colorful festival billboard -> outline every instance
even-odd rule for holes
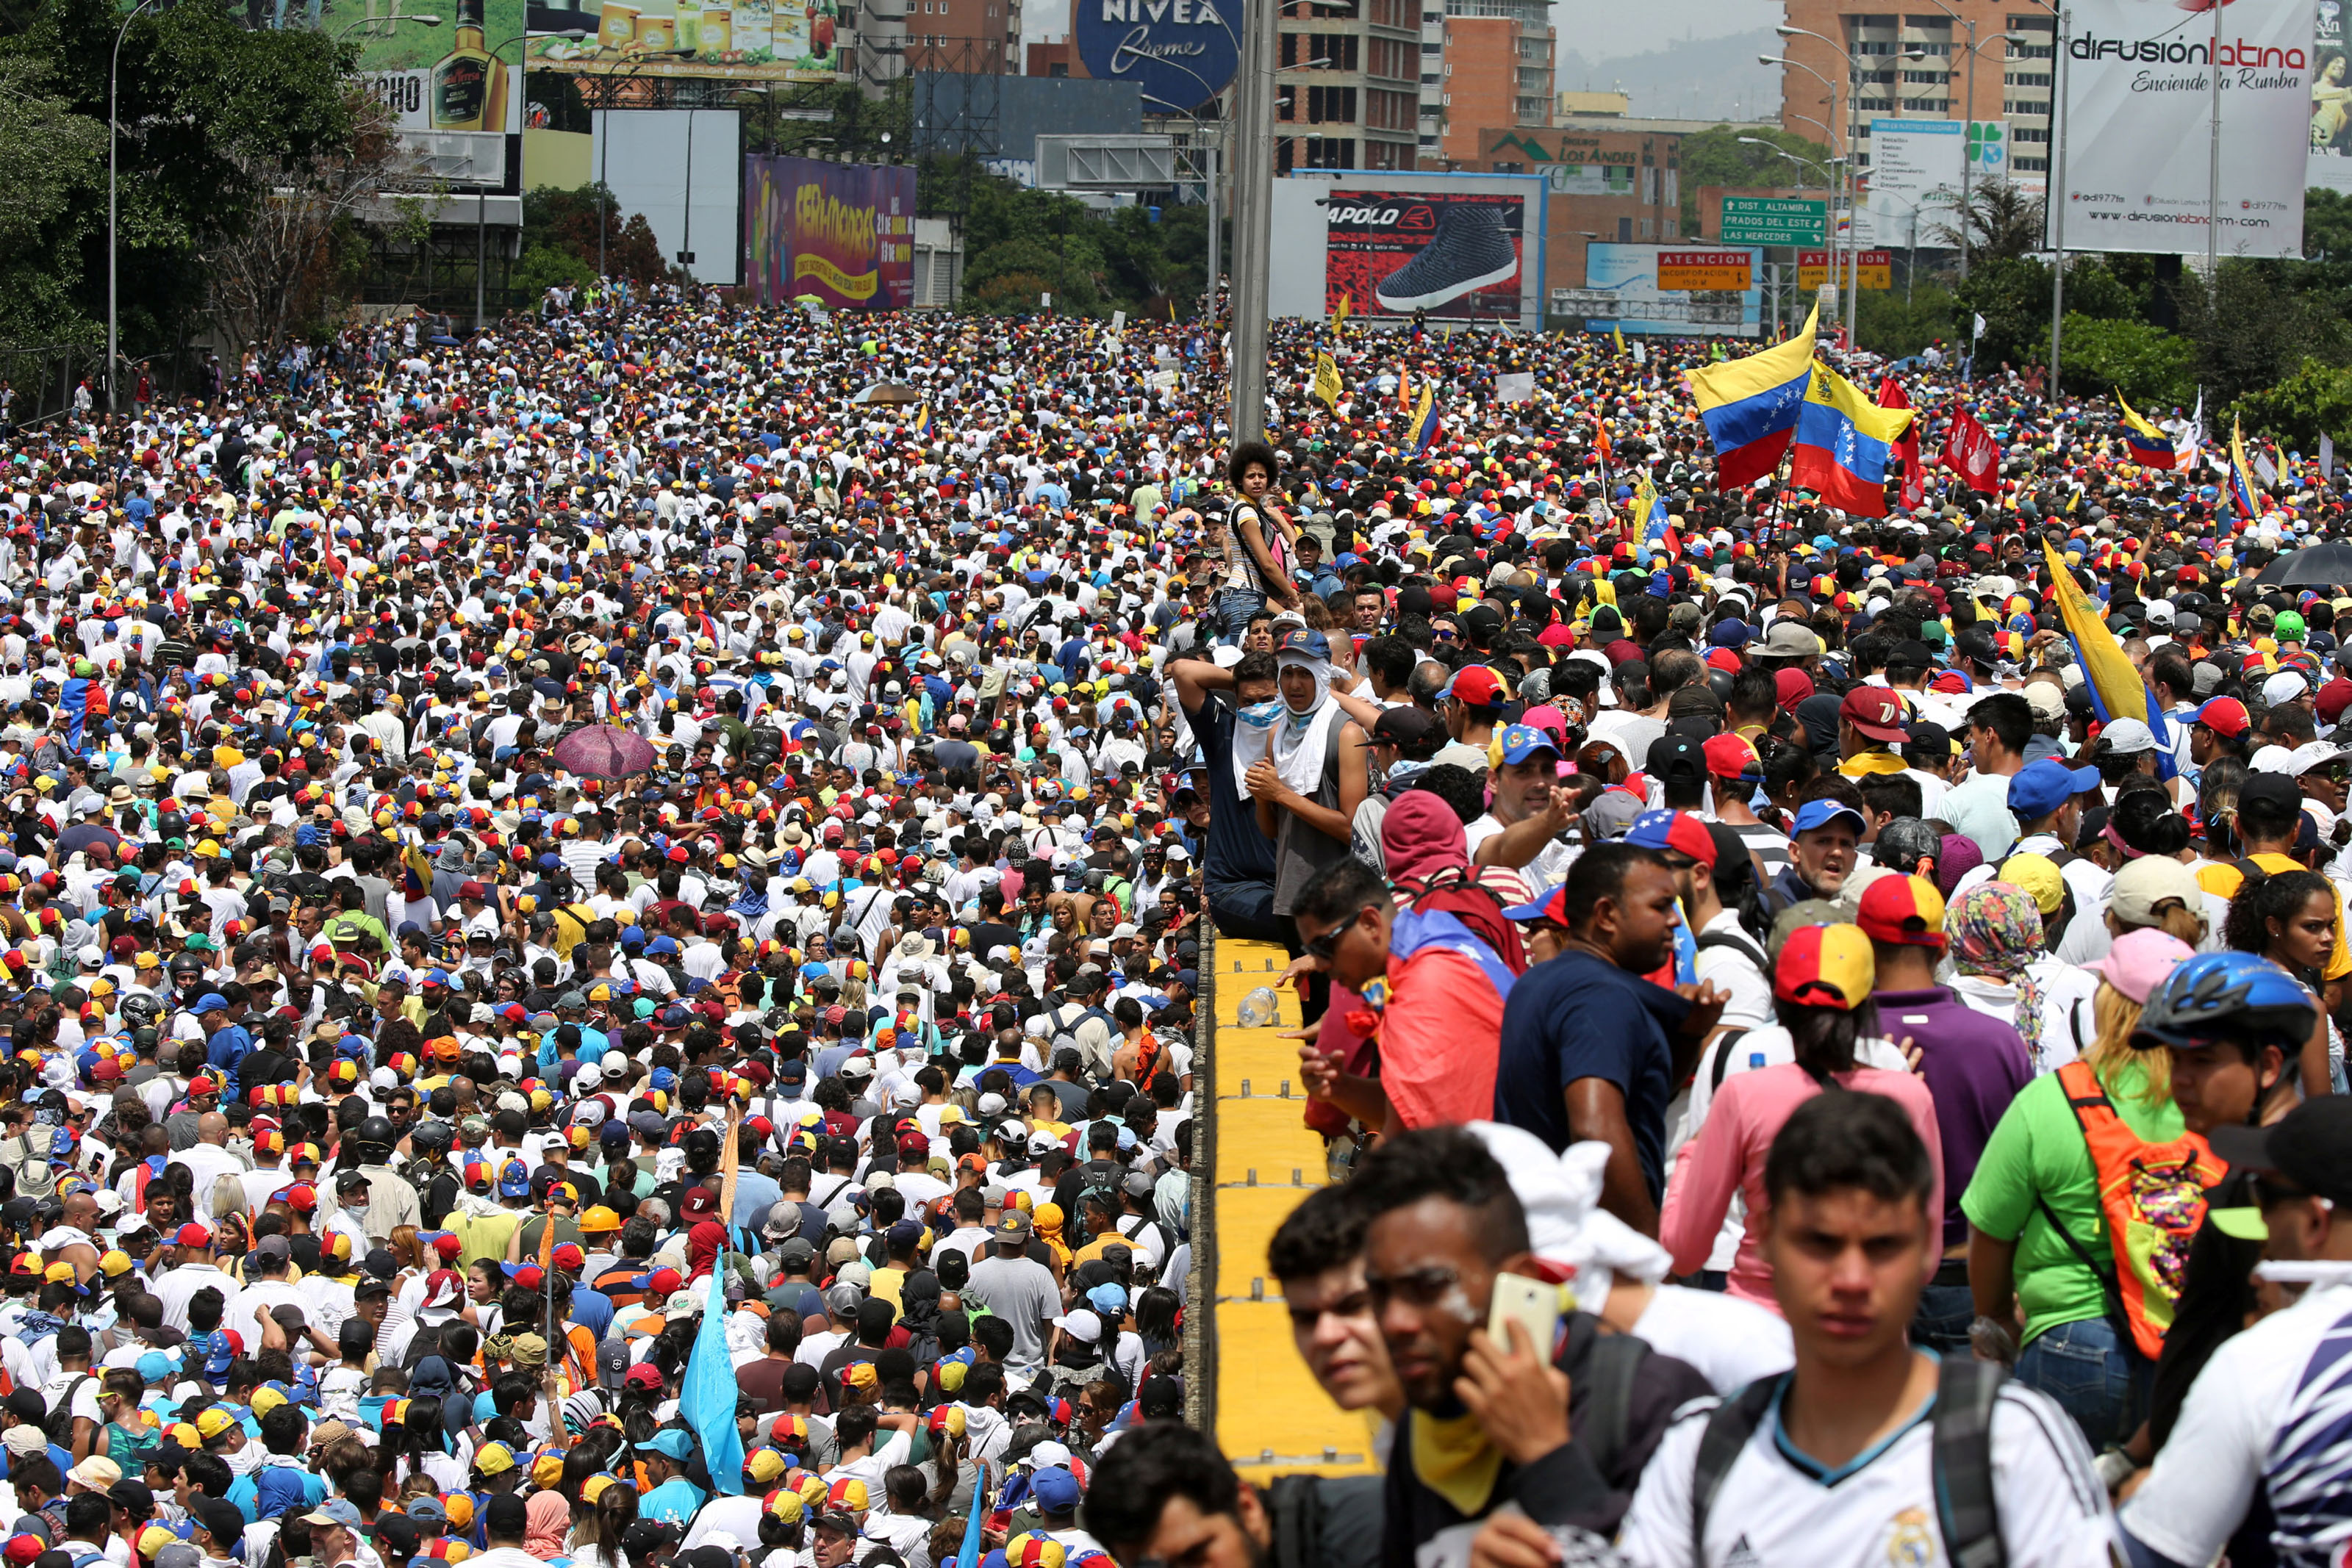
[[[914,303],[913,245],[916,179],[913,167],[835,163],[792,156],[751,156],[745,162],[743,288],[755,304],[784,305],[810,296],[832,309],[905,309]]]

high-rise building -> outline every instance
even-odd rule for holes
[[[969,74],[1021,74],[1022,0],[906,0],[905,50],[908,71],[943,70]]]
[[[1277,173],[1309,169],[1410,170],[1417,166],[1422,118],[1423,0],[1282,0],[1277,47],[1276,155]]]
[[[1447,0],[1442,62],[1444,124],[1438,152],[1445,166],[1476,168],[1486,132],[1507,128],[1543,129],[1552,125],[1556,40],[1549,18],[1550,0]]]
[[[1947,0],[1914,11],[1879,12],[1865,8],[1873,0],[1784,0],[1788,26],[1803,30],[1783,39],[1781,128],[1831,146],[1833,154],[1852,150],[1856,169],[1867,176],[1872,120],[1884,118],[2006,121],[2007,169],[2016,183],[2038,191],[2047,184],[2055,57],[2053,14],[2032,0]],[[1975,44],[1973,98],[1969,97],[1971,22]],[[1837,100],[1834,123],[1829,84],[1835,84]]]

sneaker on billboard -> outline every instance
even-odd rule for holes
[[[1513,277],[1519,266],[1518,252],[1501,225],[1496,206],[1482,203],[1453,203],[1444,206],[1436,227],[1425,247],[1378,285],[1375,295],[1382,308],[1400,311],[1437,308],[1475,290]]]

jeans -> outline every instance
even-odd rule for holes
[[[2154,1365],[2131,1342],[2119,1338],[2115,1325],[2103,1318],[2067,1322],[2046,1330],[2024,1347],[2014,1372],[2018,1381],[2048,1395],[2074,1418],[2095,1452],[2128,1437],[2146,1415]]]
[[[1973,1298],[1967,1283],[1937,1283],[1927,1284],[1922,1291],[1910,1328],[1911,1343],[1917,1347],[1943,1354],[1970,1354],[1969,1327],[1974,1318]]]
[[[1272,911],[1274,886],[1271,881],[1222,881],[1211,879],[1206,886],[1206,903],[1211,918],[1221,935],[1234,940],[1255,940],[1289,946],[1285,925]]]
[[[1238,645],[1251,618],[1267,604],[1267,595],[1254,590],[1225,588],[1219,591],[1217,604],[1221,627],[1220,643]]]

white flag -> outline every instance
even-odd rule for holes
[[[2320,439],[2318,458],[2324,477],[2332,481],[2335,455],[2332,435],[2323,434]]]
[[[1638,337],[1631,344],[1633,361],[1638,366],[1646,365],[1646,349]]]
[[[2276,468],[2264,452],[2257,451],[2252,456],[2251,465],[2266,487],[2274,486],[2278,476]]]
[[[1535,378],[1533,372],[1507,372],[1496,376],[1496,388],[1497,401],[1504,403],[1512,403],[1529,400],[1533,397]]]
[[[1979,312],[1973,315],[1972,341],[1981,339],[1987,332],[1987,320]]]

